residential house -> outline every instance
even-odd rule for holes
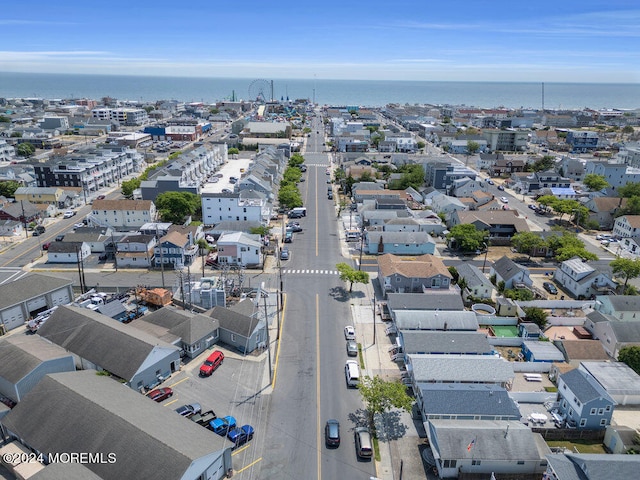
[[[419,297],[426,297],[422,299],[429,300],[429,296],[425,295],[407,294],[390,294],[389,297],[388,307],[393,324],[398,332],[403,331],[432,331],[455,332],[476,332],[479,327],[477,317],[474,312],[462,310],[448,310],[447,305],[443,305],[443,308],[436,307],[428,310],[415,308],[413,304],[398,306],[398,301],[392,301],[392,295],[411,295]],[[453,298],[455,295],[448,295]],[[443,353],[441,350],[436,353]]]
[[[442,194],[431,197],[431,209],[437,214],[444,214],[445,218],[449,219],[453,214],[454,212],[459,211],[467,210],[468,208],[464,203],[457,198]]]
[[[526,165],[526,161],[522,159],[505,158],[497,160],[489,169],[490,176],[511,176],[512,173],[523,172]]]
[[[70,206],[72,203],[70,199],[63,189],[59,187],[19,187],[15,192],[14,197],[16,202],[27,201],[34,203],[43,203],[53,205],[60,210]]]
[[[584,178],[585,174],[585,166],[586,162],[582,159],[568,156],[563,156],[563,157],[558,165],[558,172],[564,177],[568,178],[577,182],[581,182]]]
[[[6,332],[21,326],[32,317],[36,316],[41,312],[59,305],[66,305],[74,300],[73,287],[73,281],[64,278],[36,273],[31,273],[22,277],[0,285],[0,330]]]
[[[638,168],[629,166],[623,163],[616,163],[604,161],[590,161],[586,163],[585,170],[585,174],[593,174],[602,175],[609,185],[612,190],[616,192],[616,189],[629,183],[633,183],[640,182],[640,169]]]
[[[627,453],[628,452],[637,447],[636,442],[637,433],[636,429],[623,425],[618,425],[614,424],[607,427],[603,441],[607,453],[617,454],[624,457],[632,456]],[[640,460],[637,463],[637,468],[640,468]]]
[[[585,323],[585,327],[592,335],[596,339],[600,341],[603,347],[609,356],[617,359],[619,353],[622,348],[632,346],[640,346],[640,321],[631,318],[627,321],[622,321],[611,315],[596,310],[587,314],[587,319]]]
[[[517,421],[491,420],[450,420],[432,419],[426,424],[427,436],[438,473],[438,478],[460,478],[460,474],[466,474],[487,477],[494,474],[499,477],[512,478],[522,475],[536,475],[540,478],[547,468],[546,457],[551,451],[540,434],[532,432],[530,428]]]
[[[575,369],[560,375],[558,382],[558,410],[566,425],[571,428],[590,430],[605,429],[611,422],[615,402],[598,382],[588,373],[579,369]]]
[[[615,219],[613,229],[613,234],[618,237],[622,238],[635,237],[640,236],[640,215],[623,215]]]
[[[168,266],[172,269],[191,265],[196,257],[199,249],[198,245],[193,243],[190,235],[183,234],[177,231],[172,231],[162,237],[154,247],[154,266],[159,267],[162,265]]]
[[[502,151],[519,152],[526,151],[528,139],[529,130],[499,129],[482,129],[482,135],[487,143],[487,149],[491,152]]]
[[[616,403],[617,405],[635,407],[640,406],[640,376],[631,367],[624,363],[607,360],[599,361],[582,361],[578,369],[585,371],[595,379]]]
[[[449,191],[450,195],[458,198],[471,196],[473,192],[480,190],[485,191],[487,188],[487,183],[482,181],[478,179],[472,179],[468,177],[464,177],[459,179],[454,180],[451,186]]]
[[[156,219],[156,209],[154,203],[150,200],[110,200],[104,199],[102,200],[95,200],[92,207],[91,221],[101,226],[115,228],[113,229],[135,230]]]
[[[636,321],[636,313],[640,312],[640,297],[631,295],[618,295],[614,296],[602,295],[596,296],[596,303],[594,308],[601,313],[610,315],[619,320]]]
[[[599,149],[599,134],[593,131],[573,130],[569,130],[565,139],[566,143],[571,146],[571,151],[574,153],[585,153]]]
[[[460,384],[426,383],[421,385],[416,394],[417,407],[424,423],[434,420],[469,420],[481,418],[485,420],[503,420],[520,421],[521,415],[517,405],[504,388],[495,385],[479,384]]]
[[[420,296],[412,293],[386,293],[388,309],[392,311],[405,309],[409,310],[430,311],[464,311],[464,304],[458,290],[453,288],[448,290],[438,289],[425,290]]]
[[[20,202],[0,204],[0,221],[4,220],[17,221],[24,224],[28,224],[32,222],[36,222],[41,218],[49,215],[44,215],[38,204],[35,204],[28,201],[22,201]]]
[[[0,236],[5,237],[9,237],[16,236],[20,237],[24,235],[25,230],[22,222],[14,220],[0,220]]]
[[[548,188],[569,188],[571,184],[571,180],[561,176],[554,171],[550,170],[549,171],[529,173],[513,173],[511,178],[515,183],[513,189],[522,194],[526,194],[536,192],[541,189]]]
[[[501,153],[480,153],[477,160],[476,165],[478,169],[483,170],[488,170],[499,160],[504,160],[504,155]]]
[[[579,366],[580,362],[587,361],[604,361],[610,359],[603,347],[601,343],[597,340],[584,339],[576,340],[560,339],[552,338],[553,343],[557,346],[559,350],[563,352],[565,361],[575,367]]]
[[[523,321],[517,325],[518,331],[518,336],[524,339],[533,339],[538,340],[542,336],[542,332],[540,328],[536,323]]]
[[[426,289],[449,289],[452,277],[442,260],[431,255],[421,255],[414,258],[406,259],[390,254],[384,254],[378,258],[378,279],[381,289],[386,293],[421,293]]]
[[[215,225],[224,221],[246,221],[263,223],[269,220],[271,213],[271,208],[266,196],[258,191],[246,190],[241,190],[237,193],[203,193],[201,199],[202,203],[203,221],[204,225]]]
[[[548,466],[544,476],[549,479],[560,480],[599,480],[605,478],[612,480],[625,480],[634,477],[640,468],[640,458],[636,455],[630,455],[626,454],[590,454],[568,453],[547,455]]]
[[[389,220],[400,218],[409,218],[410,216],[409,212],[400,210],[375,210],[373,205],[365,204],[358,215],[362,220],[362,224],[369,226],[384,225]],[[349,223],[357,223],[358,218],[354,219],[354,214],[350,212],[349,217]],[[367,201],[368,204],[371,201]]]
[[[177,347],[189,358],[195,358],[219,341],[219,322],[206,313],[194,314],[169,305],[132,321],[130,326],[143,331]]]
[[[575,257],[561,263],[560,267],[554,270],[553,279],[560,285],[571,295],[575,298],[589,298],[594,295],[615,291],[617,284],[611,280],[607,274],[594,268],[579,257]]]
[[[91,249],[89,244],[85,242],[73,242],[64,241],[60,242],[51,242],[48,250],[47,251],[47,263],[71,263],[76,264],[88,258],[91,254]]]
[[[20,402],[31,389],[46,375],[50,373],[75,371],[75,363],[73,357],[62,348],[34,335],[24,336],[13,335],[0,338],[0,395],[6,397],[15,402]]]
[[[526,287],[530,287],[534,284],[531,279],[529,270],[525,267],[516,263],[505,255],[491,265],[490,275],[496,277],[496,284],[504,281],[505,289],[509,289]]]
[[[539,130],[532,130],[530,133],[530,142],[534,144],[548,146],[553,146],[558,144],[558,138],[556,129],[544,130]]]
[[[274,201],[274,193],[277,189],[277,187],[270,177],[266,176],[259,176],[252,173],[248,173],[240,179],[236,185],[236,191],[251,190],[259,192],[265,196],[270,201]]]
[[[116,241],[116,261],[118,267],[123,267],[150,268],[153,264],[154,254],[154,250],[156,243],[156,237],[152,235],[129,234]]]
[[[56,310],[38,330],[37,334],[73,354],[77,368],[105,370],[125,382],[132,389],[141,391],[152,388],[180,369],[180,349],[155,337],[85,308],[66,306],[59,306]]]
[[[412,217],[396,217],[384,221],[383,231],[388,232],[416,232],[421,231],[420,227],[420,223]]]
[[[362,203],[366,200],[374,200],[380,198],[393,198],[398,199],[405,198],[407,194],[402,191],[396,190],[392,190],[372,189],[370,190],[358,189],[353,192],[353,200],[357,203]]]
[[[248,234],[241,232],[234,232],[232,233],[222,234],[217,241],[218,263],[225,264],[243,266],[250,266],[263,265],[264,259],[260,235],[254,234]]]
[[[65,234],[63,242],[54,242],[57,243],[86,243],[89,247],[91,253],[104,253],[108,251],[113,251],[114,245],[113,247],[114,237],[110,228],[81,227],[71,232]]]
[[[489,355],[452,355],[426,354],[411,354],[406,356],[406,368],[414,386],[420,388],[421,384],[432,383],[453,384],[462,384],[467,383],[497,385],[505,388],[511,385],[515,376],[512,362]]]
[[[399,231],[381,231],[365,231],[364,235],[365,247],[366,253],[370,255],[391,254],[398,255],[423,255],[427,254],[431,255],[435,253],[435,241],[427,232]]]
[[[613,228],[615,215],[620,208],[626,207],[627,203],[627,198],[609,197],[601,197],[595,196],[586,201],[584,205],[590,210],[588,220],[598,222],[600,230],[610,230]]]
[[[480,269],[474,265],[467,263],[463,263],[455,267],[460,279],[458,283],[462,280],[464,280],[464,288],[462,288],[462,296],[466,301],[469,297],[486,299],[491,298],[494,291],[494,286]]]
[[[486,211],[457,211],[452,214],[449,224],[451,227],[460,224],[474,224],[478,230],[489,231],[489,237],[493,244],[509,244],[511,238],[514,234],[529,231],[526,219],[520,217],[516,210],[490,210]]]
[[[489,344],[486,334],[475,331],[459,331],[449,330],[447,324],[447,330],[431,330],[399,329],[396,337],[397,352],[405,355],[414,354],[468,355],[489,355],[493,353],[493,347]]]
[[[172,408],[166,408],[137,393],[130,391],[112,379],[99,375],[93,369],[81,372],[56,373],[45,376],[15,408],[1,420],[3,430],[9,438],[21,442],[29,451],[41,453],[45,457],[59,455],[61,459],[73,452],[81,452],[103,460],[85,462],[81,465],[92,472],[89,476],[81,471],[72,476],[67,469],[59,476],[53,472],[38,478],[92,479],[117,480],[125,478],[155,478],[161,471],[163,477],[190,480],[208,479],[219,480],[225,478],[232,467],[231,446],[224,438],[216,435],[176,414]],[[32,479],[48,470],[50,466]]]

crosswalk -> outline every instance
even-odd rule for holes
[[[308,270],[302,269],[283,269],[282,272],[284,274],[310,274],[333,275],[338,275],[340,272],[333,270],[316,270],[306,269]]]
[[[19,267],[0,267],[0,284],[7,283],[18,279],[26,275],[28,272],[24,271]]]

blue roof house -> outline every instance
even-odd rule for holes
[[[558,409],[567,426],[579,429],[604,429],[610,424],[614,407],[616,403],[599,383],[588,373],[578,369],[574,369],[560,376],[558,384]]]

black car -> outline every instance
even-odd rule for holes
[[[543,288],[548,292],[551,294],[555,294],[554,295],[558,293],[558,291],[555,285],[549,282],[544,282],[543,284]]]
[[[340,446],[340,438],[339,423],[336,419],[331,419],[326,422],[325,431],[325,441],[327,446],[336,447]]]

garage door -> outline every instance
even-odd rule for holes
[[[65,305],[71,302],[71,298],[69,296],[69,290],[66,288],[54,292],[51,294],[52,300],[52,306],[61,305]]]
[[[27,310],[31,313],[36,312],[36,311],[47,307],[46,297],[44,295],[27,301]]]
[[[11,330],[18,327],[22,326],[26,320],[23,315],[21,306],[17,306],[6,309],[0,314],[3,324],[4,322],[6,330]]]

